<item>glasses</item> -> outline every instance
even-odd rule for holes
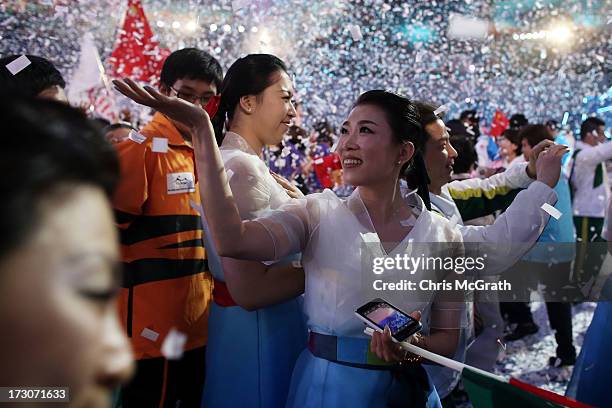
[[[209,101],[211,97],[210,95],[202,96],[197,96],[180,92],[174,88],[170,87],[176,94],[177,97],[181,99],[189,102],[195,104],[200,104],[201,106],[205,106]]]

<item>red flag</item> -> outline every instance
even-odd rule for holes
[[[164,60],[170,53],[169,49],[161,48],[155,39],[145,14],[140,0],[128,0],[128,6],[122,28],[119,32],[118,40],[109,60],[111,67],[111,76],[116,77],[128,77],[132,79],[146,82],[153,86],[157,84]]]
[[[510,378],[508,383],[536,395],[548,401],[570,408],[588,408],[591,406],[572,399],[552,392],[532,385],[521,381],[514,378]]]
[[[501,111],[497,110],[494,116],[491,126],[490,134],[492,137],[496,137],[500,136],[509,125],[509,120]]]
[[[332,188],[334,185],[331,174],[334,170],[338,170],[342,168],[339,156],[336,153],[332,153],[325,156],[319,157],[314,158],[314,170],[317,177],[321,185],[325,188]]]

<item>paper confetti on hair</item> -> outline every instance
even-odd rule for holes
[[[165,338],[161,348],[161,352],[164,357],[169,360],[177,360],[182,357],[187,339],[186,335],[173,328],[170,331]]]
[[[557,220],[562,216],[562,214],[559,210],[547,203],[544,203],[541,207],[541,209]]]
[[[10,63],[6,65],[6,68],[10,71],[12,75],[16,75],[24,69],[31,64],[31,61],[24,55],[22,55]]]
[[[449,109],[448,105],[444,104],[440,106],[434,111],[434,115],[436,115],[436,116],[449,110]]]

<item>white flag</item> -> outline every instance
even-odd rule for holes
[[[83,37],[81,43],[81,49],[78,66],[73,75],[68,88],[68,96],[70,100],[75,102],[83,97],[81,95],[90,90],[104,85],[103,78],[104,73],[99,54],[95,45],[93,35],[87,31]]]
[[[110,89],[98,51],[95,45],[93,36],[90,32],[86,32],[81,41],[81,49],[78,66],[73,75],[68,87],[68,98],[71,103],[76,106],[83,106],[87,107],[89,112],[93,112],[94,116],[102,116],[112,121],[116,119],[116,111],[114,103],[114,94]]]

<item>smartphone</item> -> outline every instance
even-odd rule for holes
[[[369,326],[378,331],[382,332],[387,324],[391,331],[391,335],[394,340],[398,342],[402,342],[412,335],[420,331],[423,328],[420,322],[401,310],[382,299],[377,298],[358,308],[354,313]]]

